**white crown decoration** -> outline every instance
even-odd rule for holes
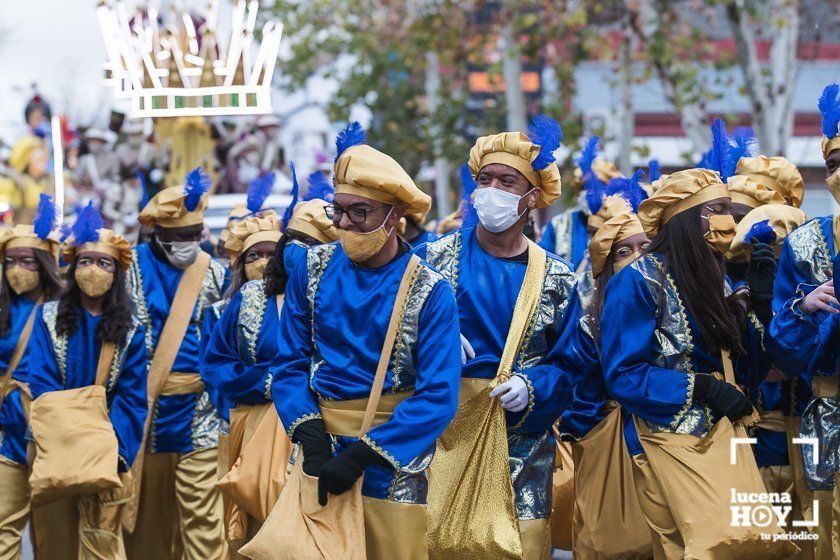
[[[108,57],[105,67],[106,84],[114,88],[117,97],[131,99],[130,118],[154,117],[261,114],[271,113],[271,85],[283,29],[282,23],[270,19],[262,26],[261,42],[254,37],[259,0],[233,0],[228,41],[223,41],[218,27],[219,0],[213,0],[205,13],[201,14],[185,10],[170,9],[170,17],[165,20],[150,2],[134,10],[131,17],[123,2],[109,3],[101,0],[97,11]]]

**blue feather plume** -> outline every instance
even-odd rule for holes
[[[650,159],[648,166],[648,179],[651,183],[657,180],[661,177],[660,162],[656,159]]]
[[[148,184],[145,176],[141,170],[138,170],[136,174],[142,188],[142,193],[141,208],[143,208],[147,205],[151,198],[148,188]]]
[[[63,243],[67,240],[72,233],[72,225],[65,223],[60,228],[60,242]]]
[[[57,209],[50,196],[42,193],[39,202],[33,222],[34,233],[41,239],[46,239],[56,225],[57,215]]]
[[[320,199],[329,202],[333,202],[335,188],[328,178],[320,171],[315,171],[308,176],[308,188],[307,193],[303,200],[307,201],[315,199]]]
[[[727,168],[727,172],[728,176],[735,175],[738,163],[742,157],[753,157],[757,152],[757,142],[752,127],[736,127],[732,132],[730,141],[731,147],[730,151],[729,164]]]
[[[621,177],[611,179],[607,185],[605,194],[609,196],[617,194],[621,196],[630,204],[633,212],[637,212],[641,202],[647,198],[647,193],[641,185],[645,177],[645,173],[643,169],[639,169],[634,172],[633,176],[629,178]]]
[[[754,224],[750,229],[745,239],[747,243],[749,243],[754,240],[761,243],[770,244],[774,243],[777,239],[777,235],[774,229],[769,224],[769,220],[764,220]]]
[[[606,185],[591,171],[585,175],[584,180],[585,199],[591,214],[597,214],[603,203],[604,195],[605,197]]]
[[[275,172],[268,172],[260,175],[251,181],[248,187],[246,206],[251,213],[256,213],[260,211],[265,201],[271,193],[275,180]]]
[[[91,242],[97,242],[99,239],[99,232],[103,225],[103,221],[100,212],[91,202],[78,213],[76,220],[72,227],[73,244],[77,246]]]
[[[840,133],[840,99],[837,98],[840,93],[840,84],[834,83],[826,86],[823,91],[818,103],[818,107],[822,117],[822,132],[825,137],[832,138]]]
[[[335,143],[336,147],[336,161],[341,156],[344,151],[353,146],[364,144],[366,141],[366,135],[364,130],[360,123],[356,121],[349,123],[346,128],[337,135]]]
[[[722,181],[726,182],[729,176],[729,172],[731,153],[731,146],[724,122],[719,118],[714,120],[711,126],[712,136],[712,145],[711,149],[708,153],[708,164],[705,168],[718,172]]]
[[[463,164],[460,168],[461,190],[462,228],[470,227],[478,223],[478,218],[473,203],[472,196],[476,188],[476,183],[472,176],[468,164]]]
[[[291,202],[285,211],[282,220],[282,230],[285,231],[292,217],[294,209],[297,204],[299,195],[299,184],[297,180],[294,164],[290,162],[289,164],[292,181],[292,190],[291,192],[292,198]]]
[[[185,190],[186,197],[184,203],[187,210],[191,212],[195,210],[199,203],[202,197],[208,190],[212,182],[211,178],[203,172],[202,167],[197,167],[188,173],[186,177]]]
[[[536,115],[533,120],[530,129],[530,138],[532,142],[540,147],[540,151],[538,155],[532,163],[532,168],[538,171],[543,169],[555,161],[554,151],[558,149],[562,140],[563,136],[562,130],[560,124],[554,119],[545,115]]]
[[[591,171],[592,165],[598,154],[600,139],[598,136],[593,136],[588,139],[586,144],[583,149],[580,157],[577,161],[578,165],[580,168],[583,176],[584,176]]]

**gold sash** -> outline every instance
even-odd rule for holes
[[[360,438],[360,427],[368,402],[368,398],[341,401],[327,400],[318,400],[318,404],[325,426],[326,432],[335,435]],[[396,406],[412,395],[414,391],[405,391],[381,396],[371,426],[375,427],[384,423],[390,418]]]
[[[476,558],[519,559],[523,558],[523,544],[515,508],[513,490],[510,478],[509,455],[505,414],[498,399],[489,399],[491,389],[510,378],[515,357],[538,305],[546,272],[546,252],[529,240],[527,269],[515,304],[511,323],[496,376],[493,380],[470,381],[471,392],[483,383],[484,387],[460,405],[455,418],[438,440],[435,456],[429,469],[428,515],[429,521],[429,555],[432,560],[472,560]]]
[[[167,396],[193,394],[204,392],[205,386],[199,374],[195,373],[186,373],[172,372],[167,377],[160,391],[160,396]]]
[[[197,260],[183,272],[171,305],[170,311],[159,338],[149,369],[147,381],[147,394],[148,410],[153,410],[155,403],[167,384],[170,372],[188,327],[211,260],[210,256],[204,252],[200,252]],[[141,446],[132,467],[132,475],[135,499],[126,505],[123,514],[123,526],[127,531],[132,532],[136,523],[137,514],[139,509],[140,489],[142,482],[142,467],[146,444],[152,421],[152,414],[147,414]],[[181,380],[173,380],[172,384],[180,384]]]

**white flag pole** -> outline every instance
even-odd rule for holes
[[[58,115],[53,115],[51,121],[52,142],[53,150],[53,166],[55,193],[54,198],[57,215],[57,223],[60,227],[64,222],[64,167],[61,123]]]

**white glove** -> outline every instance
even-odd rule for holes
[[[523,410],[529,404],[529,390],[527,384],[523,378],[517,375],[512,375],[508,381],[501,384],[494,388],[489,395],[491,398],[501,395],[500,400],[503,409],[512,412],[518,412]]]
[[[462,334],[460,335],[461,343],[461,357],[462,365],[466,364],[468,360],[475,358],[475,352],[467,338]]]

